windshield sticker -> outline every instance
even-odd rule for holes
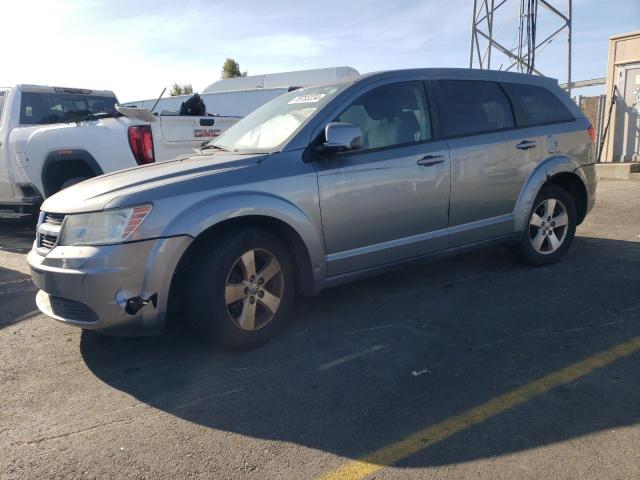
[[[288,104],[314,103],[319,102],[327,93],[316,93],[314,94],[309,94],[298,96],[289,101]]]

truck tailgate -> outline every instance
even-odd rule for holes
[[[165,142],[192,142],[199,144],[207,140],[214,138],[238,120],[238,118],[232,117],[214,117],[182,116],[159,116],[160,120],[162,135]]]

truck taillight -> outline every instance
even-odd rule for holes
[[[152,133],[150,125],[142,125],[140,126],[132,126],[128,128],[128,137],[131,150],[136,160],[139,165],[154,163],[154,154]]]
[[[597,136],[595,128],[594,129],[593,125],[590,125],[588,129],[588,133],[593,143],[597,142],[596,141],[596,136]]]

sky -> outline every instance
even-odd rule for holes
[[[121,102],[153,98],[174,83],[191,83],[197,92],[220,78],[220,69],[226,57],[233,57],[251,75],[321,67],[350,66],[364,72],[401,68],[428,67],[468,67],[473,0],[260,0],[103,1],[93,0],[1,0],[3,21],[0,33],[3,47],[0,87],[26,83],[113,90]],[[573,80],[606,76],[607,39],[611,35],[640,29],[640,0],[573,0]],[[564,35],[539,55],[537,64],[545,75],[566,81],[566,39]],[[515,46],[518,0],[508,0],[494,22],[497,39],[509,47]],[[540,10],[538,39],[557,25],[557,21]],[[548,0],[566,12],[567,0]],[[491,68],[501,67],[498,58]],[[575,91],[584,95],[595,90]]]

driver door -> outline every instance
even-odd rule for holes
[[[448,212],[450,188],[449,150],[446,141],[435,139],[432,131],[431,116],[424,85],[420,80],[380,86],[365,93],[347,106],[334,121],[347,122],[360,127],[363,133],[364,145],[362,149],[321,158],[315,163],[317,167],[322,221],[327,252],[328,274],[334,276],[391,263],[445,249],[448,245]]]

